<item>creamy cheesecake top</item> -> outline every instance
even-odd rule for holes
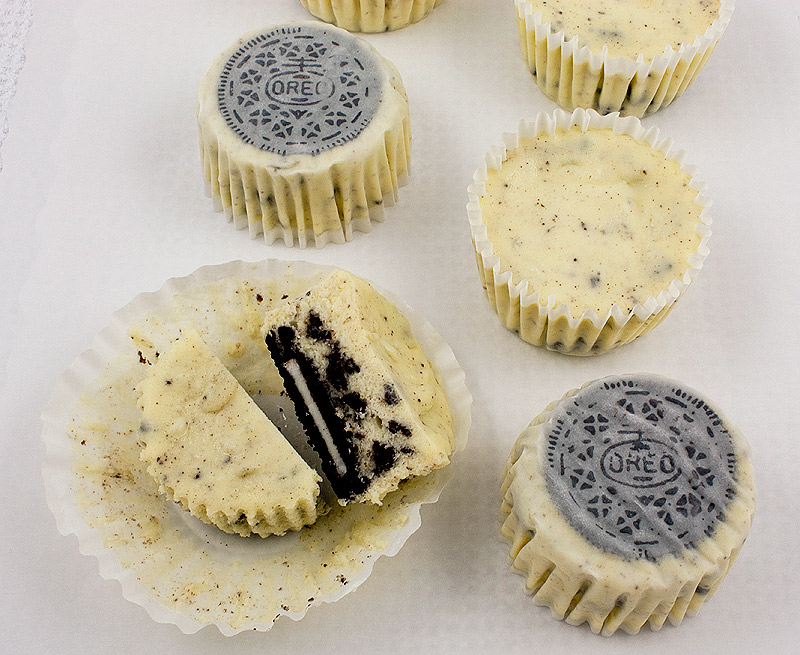
[[[533,12],[542,12],[542,23],[550,23],[554,31],[563,31],[568,39],[578,36],[580,44],[588,46],[593,53],[600,54],[604,45],[608,46],[608,56],[635,58],[641,53],[648,60],[662,53],[667,43],[677,50],[681,43],[692,43],[696,37],[703,34],[719,16],[721,0],[532,0]]]
[[[702,236],[696,231],[702,209],[696,199],[698,190],[690,188],[691,176],[648,144],[609,130],[558,129],[555,134],[521,139],[517,148],[510,151],[500,170],[489,170],[480,206],[494,254],[499,256],[501,271],[511,271],[515,283],[528,280],[528,293],[538,292],[541,305],[553,295],[556,306],[568,305],[576,318],[588,308],[604,317],[615,304],[626,313],[667,288],[674,279],[682,279],[689,267],[689,256],[697,250]]]

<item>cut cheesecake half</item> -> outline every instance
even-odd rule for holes
[[[454,447],[450,409],[437,373],[417,342],[409,324],[398,308],[364,281],[345,271],[335,270],[305,294],[268,313],[263,330],[265,341],[310,441],[320,457],[323,470],[341,505],[360,500],[377,503],[407,478],[424,475],[448,464]]]
[[[148,376],[139,386],[143,419],[140,436],[143,443],[141,457],[161,491],[198,518],[227,532],[244,536],[282,534],[314,523],[318,513],[320,477],[298,454],[195,331],[184,331],[181,337],[153,366]]]

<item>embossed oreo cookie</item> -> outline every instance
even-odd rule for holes
[[[619,628],[635,634],[645,623],[658,630],[667,618],[678,624],[688,610],[694,611],[717,589],[750,530],[755,500],[752,465],[748,445],[737,429],[706,398],[678,383],[654,375],[640,374],[603,378],[572,391],[546,409],[519,438],[509,458],[503,485],[503,533],[512,543],[511,555],[516,568],[528,577],[526,588],[538,603],[550,606],[555,615],[577,625],[587,621],[593,631],[609,635]]]
[[[684,548],[693,547],[704,537],[711,537],[733,496],[737,461],[728,428],[705,400],[662,378],[627,377],[602,381],[579,391],[552,411],[546,446],[547,465],[543,470],[552,501],[576,530],[596,547],[626,558],[656,561],[667,554],[679,554]]]
[[[382,87],[376,53],[363,41],[341,37],[324,28],[315,26],[283,26],[248,40],[226,61],[219,79],[218,92],[219,108],[228,125],[244,142],[278,154],[316,154],[336,147],[358,137],[373,117],[380,103]]]
[[[372,220],[383,220],[383,206],[395,203],[397,188],[406,182],[410,155],[410,128],[407,97],[397,70],[368,43],[336,27],[314,23],[288,23],[244,36],[218,57],[202,81],[198,96],[198,121],[205,180],[216,207],[224,210],[240,229],[248,225],[252,237],[263,234],[268,244],[281,237],[287,245],[323,245],[331,240],[340,243],[351,238],[353,230],[369,231]]]

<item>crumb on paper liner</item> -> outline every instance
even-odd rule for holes
[[[337,600],[366,581],[377,557],[395,554],[420,525],[420,504],[434,502],[453,473],[452,465],[421,478],[409,480],[379,506],[364,504],[336,507],[305,531],[269,538],[230,536],[192,517],[162,495],[140,459],[137,438],[140,418],[134,386],[145,376],[148,362],[175,340],[182,325],[195,327],[251,395],[266,401],[281,389],[277,370],[263,372],[245,364],[242,351],[262,345],[256,317],[264,304],[304,290],[330,269],[302,262],[269,261],[254,265],[240,262],[202,268],[189,277],[169,280],[159,292],[141,295],[113,316],[111,324],[61,378],[43,415],[46,455],[43,471],[47,499],[62,534],[76,534],[82,554],[96,555],[103,578],[120,580],[124,597],[144,607],[155,621],[174,624],[188,634],[213,623],[225,636],[248,630],[269,630],[280,615],[300,620],[311,606]],[[457,452],[464,448],[469,428],[471,397],[464,384],[464,375],[448,347],[426,322],[396,298],[386,295],[402,309],[429,358],[436,365],[452,409]],[[233,336],[227,328],[232,323],[238,326]],[[207,302],[212,295],[220,302]]]
[[[664,320],[702,267],[709,253],[708,242],[711,236],[711,217],[707,213],[712,201],[705,195],[706,185],[695,178],[696,168],[685,163],[685,151],[673,149],[673,139],[661,137],[657,127],[645,129],[637,118],[612,114],[603,116],[592,110],[575,109],[571,114],[557,109],[552,114],[540,113],[533,121],[521,120],[515,133],[503,133],[502,144],[493,147],[485,154],[483,166],[475,171],[472,184],[468,187],[467,213],[477,266],[484,294],[505,327],[515,332],[527,343],[566,354],[580,356],[601,354],[632,341],[650,331]],[[557,305],[553,296],[542,298],[526,281],[503,269],[503,264],[495,254],[483,220],[480,199],[484,192],[488,170],[500,170],[509,150],[516,149],[521,138],[534,138],[540,134],[554,134],[557,129],[567,129],[578,126],[584,132],[590,129],[611,129],[616,133],[628,135],[662,153],[666,159],[675,160],[692,179],[689,188],[698,192],[695,200],[702,209],[695,231],[701,238],[697,251],[689,256],[687,272],[679,279],[673,279],[667,288],[626,312],[614,304],[607,314],[601,316],[591,309],[583,311],[564,305]]]

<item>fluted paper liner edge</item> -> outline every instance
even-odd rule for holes
[[[111,406],[116,423],[129,415],[130,433],[138,429],[139,409],[131,406],[137,396],[126,387],[135,385],[135,374],[117,373],[115,364],[132,349],[130,326],[161,311],[168,316],[175,298],[197,299],[199,292],[216,284],[238,285],[243,280],[276,280],[301,292],[331,268],[300,261],[268,260],[256,263],[238,262],[202,267],[187,277],[169,279],[159,291],[141,294],[111,317],[110,325],[98,334],[90,349],[81,354],[59,380],[42,415],[46,452],[42,470],[47,502],[63,535],[76,535],[81,553],[97,557],[102,578],[119,581],[125,598],[143,607],[154,621],[174,624],[187,635],[213,624],[227,637],[246,630],[268,631],[280,615],[299,620],[313,606],[338,600],[367,580],[378,557],[395,555],[421,524],[420,505],[435,502],[454,472],[453,464],[407,483],[377,506],[366,504],[337,508],[304,531],[266,539],[228,535],[195,519],[159,494],[154,480],[139,471],[137,447],[86,420],[85,434],[102,444],[100,466],[113,466],[105,459],[117,457],[125,466],[103,474],[121,487],[117,497],[109,498],[96,480],[95,462],[81,450],[94,444],[80,444],[71,432],[82,417],[77,408]],[[410,323],[414,334],[439,374],[452,412],[456,455],[464,449],[470,426],[471,396],[464,383],[464,374],[450,349],[427,321],[393,295],[374,287],[399,307]],[[109,376],[127,388],[116,408],[103,380]],[[120,499],[129,499],[128,515],[119,515]]]
[[[712,220],[707,213],[712,201],[705,195],[706,185],[695,178],[696,168],[685,163],[685,151],[673,149],[673,140],[661,137],[658,128],[645,129],[637,118],[613,114],[602,116],[593,110],[575,109],[572,114],[557,109],[551,114],[541,113],[532,121],[520,120],[516,133],[503,133],[501,144],[491,148],[484,157],[484,165],[475,171],[473,182],[468,188],[467,214],[479,275],[487,298],[503,324],[528,343],[571,355],[592,355],[601,354],[647,333],[664,319],[701,269],[708,254]],[[636,305],[628,314],[615,304],[604,317],[592,310],[580,311],[565,305],[556,305],[553,297],[542,299],[535,289],[530,289],[527,281],[503,269],[501,260],[495,255],[483,221],[480,203],[489,169],[499,170],[509,151],[517,147],[520,138],[533,138],[542,133],[553,134],[559,128],[577,127],[584,131],[591,129],[610,129],[619,134],[626,134],[664,154],[665,158],[678,162],[682,171],[692,176],[689,188],[698,192],[695,201],[701,208],[700,221],[694,228],[701,238],[697,251],[689,257],[687,272],[679,279],[674,279],[665,290]]]

